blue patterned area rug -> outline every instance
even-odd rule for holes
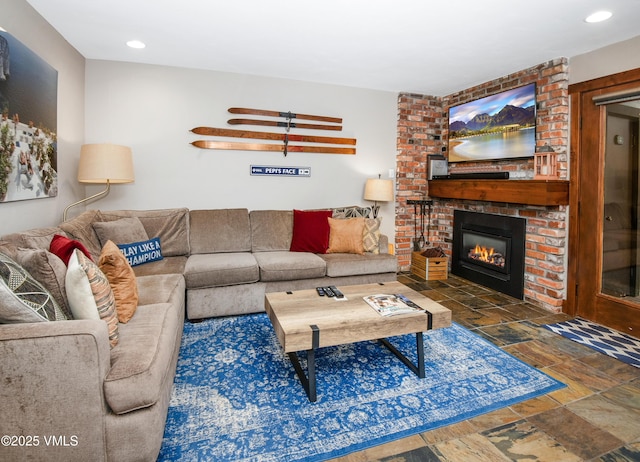
[[[318,401],[310,403],[287,356],[283,353],[266,313],[246,316],[211,319],[196,324],[186,323],[160,457],[160,461],[321,461],[457,422],[562,388],[563,384],[508,354],[492,344],[458,325],[428,332],[425,336],[426,378],[420,379],[378,342],[367,342],[320,349],[316,354]],[[415,335],[391,338],[391,342],[415,361]]]
[[[584,319],[578,318],[554,324],[545,325],[546,328],[566,338],[590,347],[595,350],[634,366],[640,368],[640,340],[620,332]]]

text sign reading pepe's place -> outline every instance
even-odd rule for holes
[[[300,167],[266,166],[262,166],[252,165],[250,171],[251,175],[272,176],[283,176],[306,177],[311,177],[311,171],[310,167]]]

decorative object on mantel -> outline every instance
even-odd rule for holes
[[[433,204],[433,200],[425,198],[426,199],[414,199],[407,200],[407,205],[414,205],[414,220],[415,238],[413,244],[414,251],[419,251],[429,243],[429,236],[430,226],[429,219],[427,222],[427,238],[424,237],[425,221],[425,215],[430,217],[431,205]],[[420,236],[418,236],[418,223],[417,225],[418,215],[420,215]],[[417,211],[419,206],[419,212]],[[427,207],[428,209],[428,215],[427,212]]]
[[[334,154],[356,154],[355,148],[348,148],[324,146],[309,146],[301,145],[291,146],[288,142],[319,143],[349,145],[356,145],[356,140],[352,138],[345,138],[290,134],[290,129],[295,128],[327,130],[343,130],[341,125],[294,123],[293,119],[313,120],[338,124],[342,123],[342,118],[277,111],[233,107],[228,109],[229,113],[238,114],[259,115],[271,117],[285,117],[286,121],[254,119],[229,119],[227,123],[233,125],[250,125],[282,127],[286,129],[285,133],[279,133],[229,129],[210,127],[196,127],[190,131],[200,135],[271,140],[282,141],[283,145],[272,143],[237,143],[222,141],[197,140],[190,144],[205,149],[260,151],[283,152],[286,158],[288,152],[304,152]]]
[[[377,179],[367,179],[365,186],[364,199],[370,201],[374,201],[374,206],[372,209],[373,218],[377,218],[380,206],[376,202],[389,202],[393,200],[393,181],[389,179],[381,179],[379,174]]]
[[[534,155],[534,179],[553,180],[558,180],[557,159],[557,155],[551,146],[545,144],[544,146],[540,147]]]
[[[96,194],[71,204],[65,208],[63,215],[63,221],[67,221],[67,213],[69,209],[77,205],[84,203],[106,196],[110,191],[110,185],[113,183],[121,184],[134,182],[134,172],[131,148],[125,146],[110,144],[85,144],[81,148],[77,179],[80,183],[101,184],[106,184],[106,189]]]

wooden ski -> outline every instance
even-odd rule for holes
[[[328,144],[335,144],[356,145],[356,139],[350,138],[331,137],[280,133],[240,130],[209,127],[196,127],[191,130],[194,133],[202,135],[228,137],[243,138],[271,140],[295,142],[323,143]]]
[[[288,128],[318,129],[323,130],[330,130],[341,131],[343,126],[336,125],[336,126],[316,124],[309,124],[288,122],[274,121],[250,119],[229,119],[227,123],[233,125],[247,125],[270,126],[274,126]]]
[[[322,146],[311,146],[289,145],[253,143],[227,142],[201,140],[197,140],[190,143],[198,148],[207,149],[234,150],[257,151],[286,152],[300,152],[315,153],[338,154],[356,154],[355,148],[326,147]]]
[[[289,119],[300,119],[320,121],[341,124],[342,120],[341,118],[294,113],[290,112],[286,112],[263,110],[247,108],[234,108],[228,108],[228,112],[234,114],[257,115],[275,117],[283,117]]]

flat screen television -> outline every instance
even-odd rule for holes
[[[450,107],[448,113],[448,163],[476,161],[498,160],[533,157],[535,152],[536,116],[536,84],[532,83],[459,105]]]

